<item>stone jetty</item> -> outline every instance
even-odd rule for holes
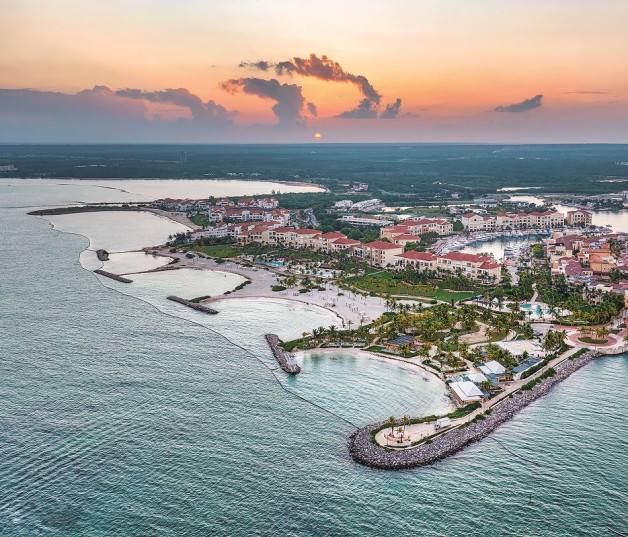
[[[98,249],[96,252],[97,257],[99,261],[108,261],[109,259],[109,254],[106,250],[102,249]]]
[[[292,363],[288,363],[285,352],[281,348],[279,344],[279,337],[275,334],[266,334],[265,337],[268,344],[275,358],[283,371],[289,374],[296,374],[301,371],[300,367],[296,364]]]
[[[442,434],[431,439],[431,443],[423,443],[413,448],[403,449],[387,449],[372,442],[372,430],[382,426],[385,422],[376,423],[357,430],[350,437],[348,443],[351,456],[357,463],[376,468],[390,470],[397,470],[411,468],[429,464],[444,458],[460,450],[471,442],[478,441],[489,434],[499,425],[510,419],[519,411],[538,398],[546,394],[556,384],[600,354],[596,351],[591,350],[574,359],[567,359],[554,366],[555,376],[543,379],[530,390],[518,391],[498,402],[492,407],[489,414],[483,414],[484,419],[448,430]]]
[[[98,269],[93,271],[93,272],[114,280],[124,283],[132,283],[132,280],[119,275],[115,274],[99,269]]]
[[[219,312],[209,307],[175,296],[168,296],[167,299],[181,304],[193,309],[206,313],[211,314],[216,314]]]

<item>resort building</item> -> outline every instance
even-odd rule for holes
[[[463,225],[464,229],[472,232],[477,231],[494,231],[496,228],[496,218],[487,216],[479,215],[475,213],[467,213],[461,216],[461,222]]]
[[[388,239],[392,241],[395,235],[421,235],[425,233],[433,232],[439,235],[448,235],[453,233],[453,224],[447,220],[443,219],[420,219],[418,220],[407,220],[397,225],[390,227],[385,227],[380,229],[380,237]]]
[[[572,211],[567,211],[567,224],[571,226],[579,225],[590,226],[592,223],[592,215],[590,212],[582,210],[576,210]]]
[[[398,264],[401,268],[410,267],[420,271],[427,270],[436,271],[438,256],[432,253],[426,252],[408,251],[397,256]]]
[[[354,255],[360,257],[370,265],[382,267],[382,268],[395,266],[398,260],[397,256],[403,254],[404,248],[403,246],[381,241],[375,241],[353,247]]]
[[[472,212],[462,215],[461,222],[465,230],[472,231],[487,231],[511,229],[541,228],[548,229],[558,227],[563,227],[565,223],[565,219],[563,214],[552,210],[542,212],[535,212],[527,213],[523,212],[515,213],[501,213],[494,217],[492,216],[479,215]]]
[[[498,282],[501,280],[501,265],[496,262],[492,257],[469,254],[458,252],[451,252],[438,257],[436,266],[438,270],[453,272],[459,272],[465,276],[476,280]]]
[[[484,393],[480,390],[476,384],[470,381],[460,381],[456,382],[450,382],[449,387],[451,393],[458,402],[462,405],[464,405],[475,402],[481,402],[485,397]]]

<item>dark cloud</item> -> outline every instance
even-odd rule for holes
[[[311,115],[315,117],[319,117],[318,116],[317,108],[315,104],[311,102],[307,102],[307,107]]]
[[[401,106],[402,102],[400,98],[397,98],[395,102],[386,105],[385,110],[380,114],[380,118],[385,119],[393,119],[397,117],[400,111]]]
[[[289,74],[296,74],[302,76],[315,78],[320,80],[338,82],[344,82],[354,84],[361,92],[366,99],[376,104],[380,104],[381,96],[370,83],[366,77],[362,75],[355,75],[348,72],[343,69],[340,64],[323,55],[319,58],[316,54],[310,54],[309,59],[295,57],[290,60],[273,65],[278,75]]]
[[[377,108],[381,101],[381,96],[365,76],[349,73],[337,62],[324,55],[319,57],[315,54],[310,54],[308,58],[295,57],[287,61],[275,63],[269,61],[241,62],[239,66],[264,71],[273,68],[277,75],[295,75],[314,78],[319,80],[352,84],[357,87],[363,96],[363,100],[353,109],[336,116],[340,118],[366,118],[377,117]],[[394,104],[387,106],[381,117],[386,118],[394,118],[398,113],[400,104]]]
[[[539,94],[530,99],[525,100],[521,102],[503,106],[499,106],[494,109],[494,111],[501,112],[506,112],[519,113],[528,111],[536,108],[541,107],[542,103],[543,95]]]
[[[74,94],[26,89],[0,89],[0,140],[69,141],[73,142],[88,141],[100,142],[119,141],[162,141],[188,139],[204,140],[216,133],[222,132],[232,124],[231,117],[238,112],[228,110],[212,101],[205,102],[185,89],[150,92],[139,90],[112,90],[105,86],[96,86],[91,89],[82,90]],[[189,109],[193,120],[177,116],[182,114],[169,114],[167,118],[153,114],[148,105],[148,101],[173,104]]]
[[[301,87],[294,84],[282,84],[276,79],[267,80],[256,78],[240,78],[226,81],[221,84],[222,89],[231,93],[239,91],[267,99],[273,100],[277,103],[272,107],[273,112],[279,120],[279,124],[283,126],[300,126],[305,124],[305,119],[302,114],[305,104],[305,100],[303,96]]]
[[[335,117],[339,118],[348,119],[362,119],[377,118],[377,111],[375,106],[370,100],[365,98],[357,105],[354,109],[343,112]]]
[[[189,109],[194,120],[199,121],[209,121],[216,120],[227,121],[235,114],[212,100],[203,103],[201,98],[184,88],[179,88],[175,89],[168,89],[161,91],[146,91],[138,89],[123,89],[115,91],[116,96],[129,99],[142,100],[159,103],[166,103],[171,104]]]
[[[239,65],[240,68],[244,68],[255,69],[263,71],[268,71],[274,65],[270,62],[261,60],[256,62],[247,62],[243,61]]]

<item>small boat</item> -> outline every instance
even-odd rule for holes
[[[330,357],[331,360],[338,360],[338,358],[334,356]]]

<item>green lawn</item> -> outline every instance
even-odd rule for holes
[[[201,251],[208,255],[212,257],[219,258],[223,258],[234,257],[239,255],[239,251],[233,247],[229,245],[215,245],[211,246],[204,246],[197,249],[197,251]]]
[[[368,292],[372,291],[379,294],[404,295],[432,298],[446,302],[464,300],[476,295],[480,291],[451,291],[438,287],[439,282],[435,282],[436,285],[412,285],[393,279],[390,272],[384,271],[368,270],[364,276],[348,278],[346,282]]]
[[[203,214],[196,214],[198,215],[190,216],[189,219],[196,225],[200,227],[206,227],[209,223],[209,221],[207,215]]]

